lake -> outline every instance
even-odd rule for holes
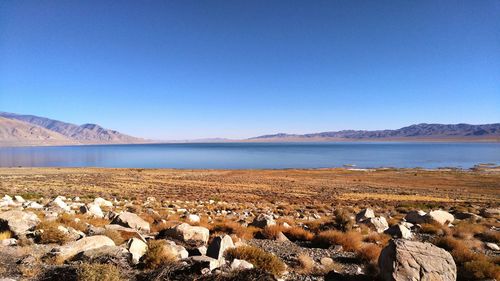
[[[334,143],[198,143],[164,144],[107,145],[40,147],[8,147],[0,148],[0,166],[5,167],[19,166],[30,167],[110,167],[155,168],[218,169],[257,169],[341,167],[345,165],[354,165],[359,168],[390,167],[409,168],[416,167],[431,168],[448,167],[469,168],[480,163],[500,164],[500,143],[401,143],[387,142],[383,143],[351,142],[336,142]]]

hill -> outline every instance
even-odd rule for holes
[[[479,125],[461,124],[430,124],[422,123],[401,128],[394,130],[377,130],[373,131],[359,130],[349,130],[304,134],[288,134],[282,133],[251,138],[248,140],[255,141],[317,141],[340,140],[466,140],[485,140],[500,141],[500,123]]]
[[[2,118],[2,123],[0,123],[0,129],[2,133],[0,136],[0,144],[7,145],[50,145],[55,143],[68,144],[111,144],[142,143],[147,142],[147,140],[126,135],[114,130],[106,129],[96,124],[89,124],[77,125],[47,118],[31,115],[23,115],[4,112],[0,112],[0,118]]]

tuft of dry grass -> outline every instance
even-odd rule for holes
[[[348,210],[342,209],[336,209],[334,212],[334,219],[338,229],[340,229],[344,231],[350,231],[352,228],[354,224],[354,220],[352,218],[352,214],[347,211]]]
[[[145,264],[147,268],[152,269],[156,268],[164,264],[171,264],[178,260],[177,259],[176,255],[170,251],[168,247],[164,247],[165,243],[165,240],[149,240],[148,243],[148,249],[146,253],[143,258]]]
[[[50,244],[55,243],[61,245],[69,241],[69,236],[64,233],[58,229],[59,224],[57,222],[51,221],[44,221],[37,225],[36,229],[41,231],[40,235],[37,238],[37,242],[43,244]]]
[[[341,245],[345,251],[349,251],[354,252],[361,248],[362,242],[362,236],[359,232],[353,231],[343,232],[335,230],[329,230],[320,233],[314,238],[313,242],[318,245],[324,247],[328,247],[334,245]]]
[[[357,253],[358,257],[363,261],[368,263],[371,264],[376,265],[382,249],[380,246],[373,244],[368,244],[363,246],[357,251]]]
[[[489,279],[500,280],[500,266],[489,260],[485,258],[480,258],[467,262],[463,266],[463,271],[462,273],[467,280],[480,280]]]
[[[239,238],[249,240],[247,239],[252,239],[255,235],[260,229],[256,228],[252,226],[248,227],[243,226],[240,224],[236,222],[232,221],[223,221],[217,223],[212,226],[210,230],[214,232],[220,232],[228,234],[234,234],[239,237]]]
[[[108,237],[112,240],[114,241],[115,245],[121,245],[127,241],[128,239],[123,237],[121,233],[118,231],[111,229],[106,229],[104,233],[102,234]]]
[[[225,254],[229,260],[236,259],[240,259],[245,260],[253,264],[257,268],[273,274],[277,276],[281,276],[284,272],[286,270],[286,266],[278,257],[259,248],[251,246],[240,246],[242,247],[231,248],[226,250]]]
[[[485,242],[500,243],[500,232],[498,231],[488,230],[488,231],[481,233],[478,235],[481,240]]]
[[[385,246],[387,245],[391,238],[391,236],[383,233],[371,232],[373,233],[370,233],[363,238],[363,241],[366,242],[376,244],[384,247]]]
[[[453,229],[453,236],[463,239],[470,239],[474,237],[476,235],[485,232],[485,226],[480,224],[475,223],[471,223],[467,221],[463,221],[456,225]]]
[[[314,238],[314,234],[311,232],[300,227],[296,226],[295,227],[285,228],[282,231],[285,236],[292,241],[312,241]]]
[[[12,238],[12,234],[11,232],[7,230],[8,231],[4,231],[0,232],[0,240],[3,240]]]
[[[109,264],[90,264],[84,263],[79,266],[77,270],[78,281],[99,281],[103,280],[110,281],[118,281],[125,280],[121,275],[119,269],[115,265]]]
[[[436,222],[432,222],[430,223],[425,223],[421,224],[420,233],[423,233],[437,235],[443,235],[451,233],[451,232],[448,227],[440,224],[441,223]]]
[[[313,272],[315,263],[314,262],[314,261],[310,256],[305,253],[301,253],[297,256],[298,268],[298,272],[302,273],[303,274],[310,274]]]
[[[273,225],[271,226],[267,226],[263,229],[261,231],[262,236],[267,239],[276,239],[281,232],[282,234],[285,229],[283,226],[277,225]]]

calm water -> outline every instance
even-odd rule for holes
[[[47,167],[52,166],[83,167],[123,167],[146,168],[181,168],[236,169],[253,168],[257,169],[270,168],[308,168],[339,167],[349,163],[361,168],[376,167],[423,167],[427,168],[448,167],[469,168],[478,163],[500,163],[500,144],[495,143],[346,143],[223,143],[122,145],[69,146],[51,147],[0,148],[0,166],[6,167],[15,166]]]

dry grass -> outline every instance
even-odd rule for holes
[[[490,230],[483,233],[481,233],[478,235],[482,241],[496,243],[500,243],[500,232],[498,231]]]
[[[376,244],[381,246],[384,247],[387,245],[391,238],[391,236],[383,233],[371,232],[363,238],[363,241],[366,242]]]
[[[311,232],[300,227],[295,226],[297,227],[284,228],[282,231],[289,240],[294,241],[312,241],[314,238],[314,234]]]
[[[281,276],[285,270],[286,266],[278,257],[259,248],[250,246],[243,246],[239,247],[233,248],[226,250],[225,254],[230,260],[235,259],[240,259],[245,260],[253,264],[257,268],[273,274],[277,276]]]
[[[305,253],[300,253],[297,258],[298,264],[298,266],[297,271],[301,273],[302,274],[310,274],[313,272],[315,263],[314,262],[314,261],[310,256]]]
[[[236,222],[232,221],[221,221],[223,222],[218,222],[215,224],[211,226],[210,230],[214,232],[219,232],[229,234],[235,234],[238,238],[249,240],[247,239],[252,239],[255,235],[260,229],[251,226],[249,227],[242,226],[242,225]]]
[[[452,231],[448,227],[437,222],[432,222],[428,223],[425,223],[421,224],[421,227],[419,231],[421,233],[423,233],[435,235],[441,235],[441,236],[452,233],[450,232]]]
[[[36,229],[41,231],[40,236],[37,236],[37,242],[43,244],[50,244],[54,243],[62,245],[69,241],[69,236],[64,233],[58,229],[59,223],[52,221],[44,221],[37,225]]]
[[[121,233],[118,231],[110,229],[106,229],[104,233],[103,234],[108,237],[112,240],[114,241],[115,245],[121,245],[127,241],[128,239],[123,237]]]
[[[8,231],[4,231],[0,232],[0,240],[3,240],[12,238],[12,234],[11,232],[7,230]]]
[[[463,277],[467,280],[478,280],[491,279],[500,280],[500,266],[494,263],[483,256],[484,257],[478,259],[467,262],[463,265],[462,271]]]
[[[362,242],[362,235],[358,232],[355,231],[343,232],[335,230],[330,230],[319,233],[314,239],[314,243],[318,245],[323,247],[327,247],[335,245],[341,245],[345,251],[349,251],[354,252],[360,249]]]
[[[375,265],[376,265],[379,257],[382,250],[382,247],[379,246],[374,244],[369,244],[362,246],[357,252],[359,258],[365,262]]]
[[[125,280],[121,275],[119,269],[115,266],[111,264],[81,264],[77,270],[78,281],[100,281],[104,280],[109,281],[118,281]]]
[[[152,269],[159,267],[161,265],[174,263],[177,259],[176,255],[168,250],[170,248],[164,247],[166,240],[149,240],[148,243],[148,249],[146,253],[143,258],[145,264],[147,268]]]
[[[463,239],[471,239],[476,235],[485,232],[485,226],[477,223],[470,223],[467,221],[463,221],[456,225],[453,229],[453,236]]]
[[[263,229],[260,232],[264,238],[269,239],[276,239],[280,233],[283,233],[284,227],[279,225],[273,225],[271,226],[267,226]]]

